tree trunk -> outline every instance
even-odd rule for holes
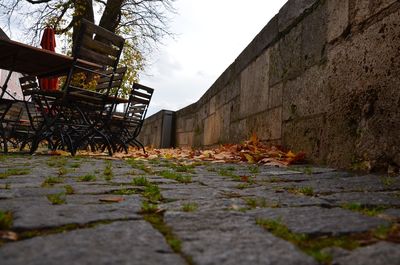
[[[80,23],[79,23],[81,19],[85,19],[91,22],[94,22],[94,17],[93,4],[92,0],[74,0],[74,4],[75,12],[73,18],[73,47],[74,47],[77,35],[79,31]]]
[[[120,22],[121,18],[121,8],[125,0],[108,0],[104,11],[100,21],[99,26],[100,26],[110,31],[115,33],[116,29]]]

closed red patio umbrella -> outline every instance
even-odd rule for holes
[[[42,48],[54,52],[56,47],[55,34],[54,29],[47,27],[44,31],[41,42],[40,44]],[[40,88],[44,90],[57,90],[58,88],[58,78],[40,78],[39,81]]]

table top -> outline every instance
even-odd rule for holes
[[[72,65],[73,61],[72,57],[50,51],[25,44],[7,39],[0,38],[0,69],[8,70],[30,75],[43,76],[53,76],[66,74]],[[87,68],[95,69],[96,68],[101,68],[100,65],[83,60],[78,59],[78,65]]]
[[[82,89],[75,89],[68,94],[69,99],[76,101],[91,103],[96,102],[103,100],[104,95],[100,93],[93,91]],[[37,94],[56,98],[60,98],[64,95],[64,91],[54,90],[33,90],[26,93],[27,94]],[[128,99],[112,96],[107,96],[107,98],[105,98],[105,102],[108,104],[115,103],[113,104],[128,103],[129,101]]]

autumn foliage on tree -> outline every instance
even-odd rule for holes
[[[167,35],[171,35],[167,25],[168,17],[174,10],[172,5],[174,0],[0,0],[0,13],[2,17],[7,19],[9,26],[19,20],[23,24],[28,24],[27,29],[28,33],[36,43],[41,38],[41,33],[46,26],[51,26],[56,30],[56,34],[68,36],[69,44],[72,48],[74,37],[77,33],[79,26],[79,21],[84,18],[101,26],[119,35],[123,36],[126,40],[124,51],[121,60],[121,64],[128,66],[127,79],[125,83],[125,93],[130,88],[132,83],[138,81],[138,74],[143,68],[145,64],[145,58],[160,42],[163,37]]]

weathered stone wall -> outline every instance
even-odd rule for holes
[[[162,126],[163,112],[161,111],[157,113],[147,118],[146,118],[139,136],[139,141],[145,145],[146,146],[153,146],[158,148],[161,144]]]
[[[387,168],[390,164],[400,166],[400,10],[400,2],[395,0],[290,0],[216,81],[200,100],[176,113],[176,142],[178,146],[204,146],[244,140],[254,131],[262,140],[275,144],[280,144],[297,151],[304,150],[314,162],[342,167],[362,166]]]
[[[156,148],[163,148],[170,147],[174,145],[175,137],[175,125],[174,120],[175,112],[166,110],[162,110],[147,118],[144,123],[142,130],[138,138],[140,142],[147,146],[152,146]]]

